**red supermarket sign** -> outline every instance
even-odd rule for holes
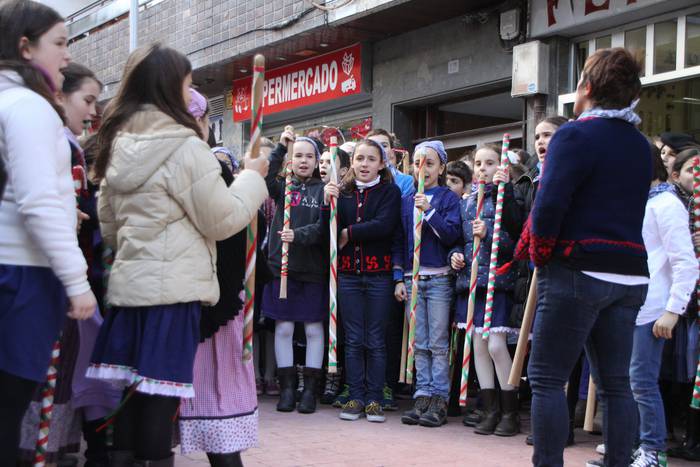
[[[361,92],[361,45],[357,44],[352,46],[296,63],[266,71],[263,89],[263,104],[264,114],[270,114],[331,100]],[[238,122],[250,119],[251,107],[251,90],[252,76],[233,81],[233,119]]]

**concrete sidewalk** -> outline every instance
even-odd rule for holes
[[[525,433],[511,438],[477,435],[461,424],[461,418],[451,418],[446,426],[434,429],[402,425],[400,421],[400,412],[387,412],[387,421],[382,424],[369,423],[364,418],[352,423],[338,419],[339,410],[323,405],[317,413],[308,415],[275,412],[275,399],[263,396],[260,400],[260,447],[246,451],[242,456],[246,467],[270,466],[275,467],[310,466],[337,467],[373,466],[453,466],[500,467],[529,466],[533,448],[525,444]],[[598,458],[594,447],[602,441],[602,437],[590,435],[577,429],[575,446],[565,449],[566,466],[584,467],[586,460]],[[200,467],[208,464],[204,453],[178,457],[176,467]],[[676,467],[698,465],[693,463],[671,459],[668,465]],[[402,409],[408,407],[409,401],[401,401]],[[528,429],[528,421],[524,420],[524,429]]]

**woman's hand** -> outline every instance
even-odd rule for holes
[[[652,332],[656,338],[665,339],[671,339],[672,337],[673,330],[678,320],[679,315],[668,311],[666,311],[654,324]]]
[[[295,142],[295,136],[293,127],[289,126],[286,126],[280,137],[280,143],[286,147],[291,143]]]
[[[282,241],[288,243],[293,243],[294,239],[294,230],[290,229],[283,229],[282,231],[278,231],[278,235],[279,234]]]
[[[424,194],[416,194],[414,200],[415,198],[415,207],[420,210],[424,212],[426,212],[433,208],[432,207],[429,202],[426,195]]]
[[[485,222],[481,219],[477,219],[473,221],[472,225],[473,235],[482,239],[486,236],[487,231]]]
[[[396,300],[400,302],[403,302],[407,300],[407,291],[406,286],[404,282],[397,282],[395,286],[395,288],[394,295]]]
[[[72,319],[83,320],[89,319],[95,311],[97,304],[95,297],[92,291],[90,290],[80,295],[69,297],[69,307],[67,315]]]
[[[244,161],[244,168],[247,169],[253,170],[259,173],[262,177],[266,177],[268,173],[269,167],[269,163],[268,159],[263,157],[251,158],[249,154],[246,154]]]
[[[329,205],[331,195],[337,199],[339,195],[339,190],[338,186],[335,182],[331,181],[325,185],[324,190],[324,203]]]
[[[453,253],[450,259],[450,262],[452,269],[456,270],[460,270],[464,268],[466,266],[464,255],[461,253]]]
[[[90,216],[79,209],[77,209],[77,231],[79,232],[81,229],[83,221],[89,220]]]

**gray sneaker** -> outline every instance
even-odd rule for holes
[[[401,418],[403,424],[413,425],[417,425],[421,417],[428,409],[430,405],[430,398],[426,396],[418,396],[415,400],[414,406],[411,410],[404,412]]]
[[[369,422],[382,423],[386,421],[383,409],[379,403],[375,401],[371,401],[365,408],[365,416]]]
[[[359,400],[349,400],[343,407],[341,412],[339,416],[342,420],[354,421],[358,419],[365,414],[364,408],[364,404]]]
[[[641,447],[637,450],[638,455],[630,467],[667,467],[667,462],[666,453],[662,451],[647,450]]]

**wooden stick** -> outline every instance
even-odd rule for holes
[[[330,206],[330,229],[329,233],[330,245],[329,301],[329,328],[328,373],[333,374],[337,372],[337,263],[337,206],[335,196],[330,196],[329,202]],[[330,140],[330,179],[333,183],[338,184],[338,173],[336,164],[338,147],[337,137],[333,136]]]
[[[475,303],[476,286],[478,270],[478,259],[481,242],[481,237],[473,236],[473,252],[472,256],[468,305],[466,321],[465,337],[463,351],[463,357],[459,398],[459,403],[462,407],[466,406],[468,390],[469,374],[469,369],[471,358],[471,351],[473,332],[473,319]],[[482,214],[485,183],[482,178],[479,182],[477,198],[476,219],[481,219]]]
[[[293,147],[294,141],[287,142],[287,151],[285,159],[285,182],[284,203],[283,230],[291,228],[291,209],[292,177],[293,173],[291,168]],[[289,250],[290,245],[289,242],[282,242],[280,279],[280,288],[279,299],[287,299],[288,272]],[[294,130],[292,126],[286,125],[285,131],[293,132]]]
[[[420,266],[420,258],[423,218],[423,211],[416,208],[414,203],[413,217],[414,221],[414,234],[413,259],[410,308],[408,332],[408,348],[406,366],[406,384],[413,384],[415,353],[415,339],[416,317],[418,301],[418,286]],[[424,189],[426,152],[422,150],[416,154],[419,161],[417,194],[424,194]]]
[[[693,195],[692,199],[693,203],[692,217],[693,221],[693,233],[700,232],[700,158],[695,157],[692,164],[693,180]],[[697,410],[700,409],[700,357],[697,363],[693,390],[690,407]],[[696,283],[696,297],[700,307],[700,279]],[[700,262],[700,248],[695,248],[696,252],[696,257]]]
[[[242,357],[244,362],[251,362],[253,350],[253,327],[255,292],[255,269],[258,238],[257,225],[257,214],[256,212],[247,228],[245,275],[245,293],[244,314],[243,353]],[[250,157],[255,158],[259,157],[260,141],[262,134],[262,126],[263,112],[262,105],[265,68],[265,59],[263,55],[259,54],[254,56],[253,65],[252,97],[251,116],[251,144]]]
[[[409,303],[405,303],[404,307],[403,316],[403,326],[402,349],[400,366],[399,383],[406,383],[406,372],[407,350],[408,336],[409,326],[408,317],[406,311],[406,307]]]
[[[42,394],[39,429],[39,433],[36,445],[34,467],[44,467],[46,464],[46,453],[48,445],[50,428],[54,406],[54,398],[57,378],[57,374],[60,355],[60,337],[55,342],[52,349],[51,359],[47,374],[47,379],[42,389]]]
[[[594,381],[590,376],[589,381],[586,408],[583,430],[589,432],[594,432],[594,421],[596,409],[596,387]]]
[[[528,348],[529,337],[534,319],[537,300],[537,269],[535,269],[532,276],[522,322],[519,336],[508,383],[515,387],[519,387],[524,363]]]

